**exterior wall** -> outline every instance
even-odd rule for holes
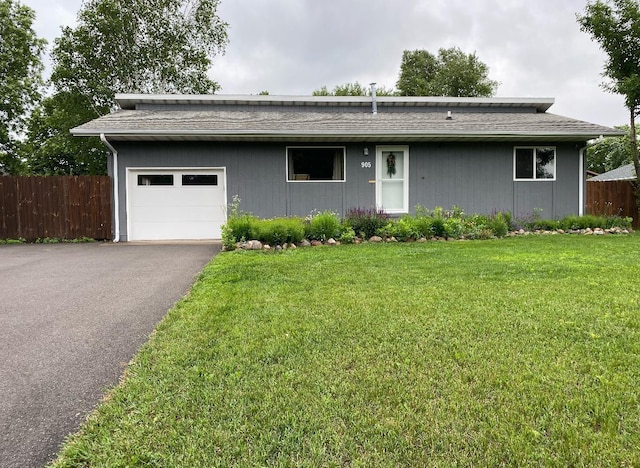
[[[345,182],[286,182],[286,143],[180,142],[112,142],[119,154],[120,240],[127,240],[127,205],[125,185],[127,167],[225,167],[227,172],[227,197],[230,202],[236,194],[241,200],[241,209],[261,217],[292,216],[305,216],[313,210],[331,210],[343,214],[351,207],[373,207],[375,203],[375,184],[369,182],[375,179],[376,143],[345,143],[321,145],[346,147]],[[409,207],[419,204],[431,209],[436,206],[448,208],[455,204],[468,213],[487,213],[497,210],[507,210],[516,215],[531,213],[536,209],[541,209],[544,218],[558,218],[566,215],[579,213],[580,185],[579,144],[535,144],[535,146],[556,146],[556,181],[513,181],[514,143],[410,143],[409,148]],[[370,151],[368,157],[362,153],[365,147]],[[372,162],[368,168],[363,162]],[[528,146],[519,142],[516,146]]]

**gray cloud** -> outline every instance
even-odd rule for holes
[[[579,30],[575,15],[585,9],[585,0],[538,0],[534,2],[523,0],[481,0],[473,2],[466,0],[324,0],[223,0],[218,13],[229,25],[230,44],[225,55],[215,58],[211,76],[221,84],[223,94],[255,94],[266,89],[272,94],[307,94],[324,85],[329,87],[356,80],[364,84],[374,81],[392,88],[396,82],[403,50],[423,48],[435,52],[442,47],[458,46],[466,52],[476,52],[479,58],[489,65],[491,78],[501,82],[497,96],[534,97],[556,97],[552,112],[605,125],[624,124],[628,119],[621,97],[606,93],[600,86],[604,55],[588,36]],[[22,0],[37,11],[36,27],[40,35],[51,40],[59,34],[61,25],[73,25],[81,0],[59,0],[55,3],[42,0]]]

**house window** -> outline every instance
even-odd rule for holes
[[[556,151],[554,147],[516,147],[514,151],[514,180],[555,180],[555,169]]]
[[[137,186],[152,186],[156,185],[161,186],[173,186],[173,174],[143,174],[137,176]]]
[[[287,181],[345,181],[345,147],[287,147]]]
[[[218,176],[214,174],[183,174],[182,177],[182,186],[214,186],[218,185]]]

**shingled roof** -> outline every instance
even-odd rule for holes
[[[554,103],[553,99],[393,97],[378,97],[378,114],[371,113],[371,97],[230,96],[144,95],[117,95],[121,109],[70,130],[75,136],[98,136],[102,134],[113,140],[165,140],[264,141],[346,142],[351,141],[401,142],[422,141],[543,141],[550,142],[571,141],[582,142],[600,136],[622,135],[617,130],[545,112]]]
[[[636,178],[634,163],[630,163],[599,175],[591,178],[590,177],[589,181],[605,181],[628,180],[632,180]]]

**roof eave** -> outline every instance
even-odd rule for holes
[[[169,94],[117,94],[115,98],[121,109],[135,109],[137,104],[225,104],[256,105],[327,106],[371,106],[371,96],[311,96],[289,95],[195,95]],[[392,106],[424,106],[428,107],[437,106],[466,107],[472,106],[483,107],[527,107],[534,108],[539,112],[546,112],[554,103],[556,99],[547,97],[534,98],[492,97],[488,98],[474,97],[407,96],[377,96],[376,100],[379,107]]]
[[[193,130],[178,132],[171,130],[152,130],[148,131],[120,130],[94,130],[75,128],[70,131],[75,136],[82,136],[87,137],[104,135],[109,138],[117,140],[176,140],[181,141],[190,140],[225,141],[279,141],[292,139],[297,140],[320,141],[376,141],[393,140],[420,141],[459,140],[509,140],[520,141],[524,140],[541,141],[571,141],[584,142],[604,135],[601,133],[549,132],[435,132],[431,133],[427,132],[345,133],[325,132],[270,132],[249,131],[217,132]],[[622,133],[611,132],[603,136],[622,136]]]

